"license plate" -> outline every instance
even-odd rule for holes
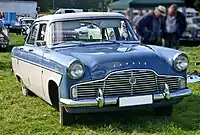
[[[152,95],[147,95],[143,96],[139,96],[129,97],[125,97],[119,98],[119,107],[133,106],[140,105],[152,104],[153,103],[153,99]]]

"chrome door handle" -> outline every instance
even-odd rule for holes
[[[29,49],[29,52],[32,52],[33,50],[34,49]]]

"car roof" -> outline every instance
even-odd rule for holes
[[[72,13],[62,14],[58,14],[46,15],[38,18],[34,21],[53,21],[65,19],[65,20],[69,19],[73,19],[88,18],[125,18],[124,15],[120,14],[121,13],[105,12],[81,12],[77,13]]]

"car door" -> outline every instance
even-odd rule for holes
[[[27,39],[26,44],[26,45],[24,48],[24,49],[27,53],[27,60],[30,61],[30,64],[27,64],[27,79],[29,82],[29,87],[34,93],[42,98],[44,98],[44,93],[43,93],[41,77],[42,69],[43,68],[41,62],[42,62],[42,58],[44,47],[43,45],[39,44],[38,45],[39,40],[39,36],[40,32],[39,30],[41,25],[40,23],[37,23],[32,27],[31,32],[31,33]]]

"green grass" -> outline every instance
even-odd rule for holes
[[[81,135],[79,134],[88,135],[97,135],[101,134],[106,135],[119,135],[136,134],[141,135],[145,134],[162,135],[176,135],[189,134],[200,135],[200,83],[190,84],[189,86],[193,91],[193,95],[184,99],[179,105],[175,105],[172,117],[171,119],[160,119],[153,117],[153,112],[150,110],[142,110],[112,113],[91,114],[83,115],[78,118],[78,124],[71,126],[62,127],[59,122],[59,114],[56,110],[41,99],[37,97],[22,97],[20,85],[15,79],[10,71],[11,67],[11,55],[9,51],[5,53],[0,53],[0,134],[4,135],[6,134],[33,135],[43,135],[50,134],[54,135],[58,134]],[[200,67],[195,67],[194,64],[195,62],[200,60],[200,47],[182,47],[181,49],[187,52],[189,56],[190,60],[190,66],[189,71],[198,70],[200,73]],[[12,39],[11,46],[23,44],[23,37],[16,36],[13,34],[11,35]],[[150,116],[146,116],[147,113]]]

